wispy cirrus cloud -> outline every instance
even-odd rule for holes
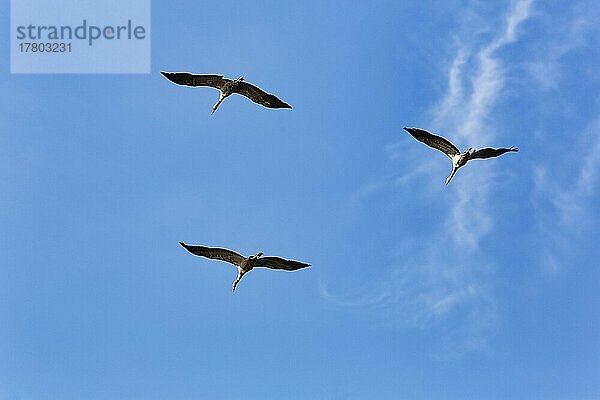
[[[493,106],[501,95],[505,86],[505,68],[501,59],[495,53],[503,47],[517,40],[518,28],[531,15],[532,0],[523,0],[515,3],[513,9],[506,15],[503,31],[488,43],[481,46],[477,51],[473,51],[475,44],[469,41],[460,42],[448,74],[448,92],[442,101],[433,108],[433,128],[456,135],[460,147],[493,145],[496,134],[488,118]],[[459,249],[472,252],[477,250],[480,240],[488,233],[493,221],[486,208],[488,201],[489,184],[495,164],[477,165],[479,169],[477,176],[471,175],[468,189],[464,181],[454,182],[453,188],[457,197],[446,224],[447,234]],[[467,64],[475,67],[467,69]]]
[[[494,172],[494,163],[477,164],[477,174],[463,172],[463,179],[455,179],[446,190],[451,191],[452,204],[440,221],[431,227],[420,241],[427,244],[416,248],[403,247],[398,254],[417,254],[418,264],[399,260],[390,267],[387,279],[371,283],[369,295],[342,297],[332,293],[324,282],[320,287],[321,296],[332,305],[340,306],[378,308],[387,321],[423,328],[434,326],[443,332],[444,343],[440,343],[446,355],[460,355],[466,352],[487,347],[487,337],[497,318],[496,308],[490,276],[492,268],[480,248],[481,239],[488,234],[494,219],[488,207],[490,179]],[[504,62],[497,53],[505,46],[518,40],[520,28],[531,15],[533,0],[517,0],[504,17],[499,31],[494,34],[473,26],[475,32],[485,32],[484,39],[467,31],[465,36],[457,38],[450,49],[454,53],[447,71],[447,91],[437,104],[433,105],[429,113],[427,127],[452,139],[458,147],[493,145],[495,131],[488,128],[488,121],[494,105],[503,94],[506,83]],[[415,176],[439,183],[444,181],[430,168],[415,173],[409,172],[384,184],[369,185],[367,196],[376,196],[378,186],[387,188],[406,184]]]
[[[542,237],[544,245],[541,260],[542,270],[549,274],[554,275],[563,270],[565,265],[572,256],[572,251],[579,251],[579,247],[575,246],[590,229],[592,222],[589,215],[594,215],[595,209],[594,200],[598,200],[598,188],[600,180],[600,117],[596,117],[576,136],[580,139],[570,146],[568,152],[564,151],[559,155],[561,162],[542,165],[537,163],[533,168],[533,177],[534,187],[532,195],[532,200],[537,213],[537,229],[534,233],[537,237]],[[564,169],[563,165],[576,165],[575,169]]]
[[[491,139],[493,132],[486,125],[486,120],[493,105],[501,94],[505,84],[505,73],[502,60],[496,55],[497,51],[516,40],[519,26],[530,16],[533,0],[522,0],[515,3],[513,8],[506,17],[502,32],[488,43],[483,45],[477,50],[477,44],[469,40],[463,40],[458,42],[455,56],[448,74],[448,92],[438,106],[433,109],[434,120],[434,128],[441,128],[470,141],[482,142]]]
[[[537,150],[532,162],[532,176],[531,203],[535,216],[535,223],[531,233],[532,239],[541,244],[537,257],[539,269],[548,276],[556,276],[568,269],[575,259],[588,253],[591,248],[590,233],[598,231],[593,222],[599,194],[600,143],[600,99],[597,94],[600,81],[598,58],[589,55],[597,53],[597,38],[600,33],[600,26],[596,23],[600,17],[600,10],[593,1],[584,0],[565,6],[561,14],[552,20],[542,19],[542,23],[552,27],[544,39],[533,41],[528,48],[535,61],[525,63],[525,70],[530,72],[533,84],[528,90],[538,89],[548,101],[542,102],[541,108],[551,107],[552,113],[541,112],[549,121],[542,120],[536,142],[545,145]]]
[[[600,10],[596,5],[595,1],[586,0],[575,3],[563,13],[552,18],[541,18],[540,21],[545,24],[543,40],[537,41],[530,50],[533,56],[531,60],[525,63],[524,67],[530,78],[544,91],[556,90],[563,78],[564,58],[574,51],[595,43],[595,39],[600,31],[597,22],[600,18]]]

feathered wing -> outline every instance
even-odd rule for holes
[[[470,157],[470,159],[484,159],[499,156],[507,152],[518,152],[518,148],[512,147],[510,148],[500,148],[496,149],[492,148],[485,148],[475,151]]]
[[[178,72],[177,73],[161,72],[163,76],[172,82],[179,85],[190,86],[207,86],[215,88],[220,90],[224,84],[232,80],[225,78],[221,75],[197,75],[188,73]]]
[[[292,108],[289,104],[285,103],[274,95],[265,92],[259,88],[253,85],[246,82],[239,82],[235,88],[235,92],[244,96],[248,98],[254,102],[262,105],[269,108]]]
[[[450,158],[460,153],[459,149],[448,140],[440,136],[432,134],[425,130],[417,128],[403,128],[417,140],[433,148],[440,150]]]
[[[242,262],[245,258],[241,255],[233,251],[227,249],[219,248],[214,248],[202,246],[192,245],[188,245],[183,242],[178,243],[191,253],[195,255],[204,257],[212,259],[216,259],[230,263],[236,266],[240,266]]]
[[[281,269],[285,270],[292,271],[311,266],[309,264],[291,260],[287,260],[279,257],[261,257],[256,261],[255,267],[264,267],[274,269]]]

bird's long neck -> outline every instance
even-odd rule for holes
[[[215,105],[213,106],[211,114],[215,112],[220,105],[227,96],[225,95],[221,92],[219,99]]]
[[[455,166],[453,166],[453,169],[451,173],[446,180],[445,184],[448,185],[452,179],[459,167]]]
[[[235,292],[237,284],[239,283],[244,275],[247,271],[245,271],[240,268],[238,268],[238,274],[236,279],[233,283],[232,287],[232,291]]]

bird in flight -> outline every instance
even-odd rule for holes
[[[207,247],[196,245],[189,245],[182,242],[178,243],[191,253],[198,256],[224,261],[234,265],[238,271],[237,279],[233,283],[232,290],[235,291],[237,285],[244,275],[255,267],[263,267],[273,269],[281,269],[289,271],[293,271],[311,266],[308,264],[292,260],[288,260],[278,257],[263,257],[263,253],[261,252],[253,256],[245,257],[231,250],[221,248]]]
[[[459,168],[463,166],[469,161],[473,159],[484,159],[499,156],[507,152],[517,152],[518,148],[514,147],[508,148],[485,148],[478,150],[470,147],[466,152],[461,153],[458,148],[449,141],[441,136],[435,135],[423,129],[405,127],[404,129],[417,140],[431,147],[439,150],[446,154],[451,160],[453,167],[452,171],[446,180],[445,184],[448,185]]]
[[[193,74],[181,72],[172,73],[166,72],[160,72],[164,77],[176,84],[186,86],[207,86],[215,88],[220,91],[220,95],[219,99],[212,109],[213,114],[223,101],[227,97],[234,93],[240,94],[248,98],[254,102],[262,105],[268,108],[292,108],[289,104],[285,103],[274,95],[270,94],[251,84],[244,81],[244,76],[234,80],[225,78],[221,75],[197,74]]]

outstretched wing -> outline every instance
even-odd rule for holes
[[[264,267],[272,269],[281,269],[285,270],[292,271],[304,268],[310,266],[310,264],[303,263],[298,261],[288,260],[278,257],[261,257],[256,261],[255,267]]]
[[[485,148],[475,151],[470,157],[470,159],[478,159],[476,158],[484,159],[499,156],[507,152],[518,152],[518,148],[512,147],[510,148],[501,148],[497,149],[491,148]]]
[[[188,245],[183,242],[178,243],[191,253],[195,255],[204,257],[212,259],[216,259],[230,263],[236,266],[239,266],[245,258],[241,255],[233,251],[227,249],[219,248],[215,248],[193,245]]]
[[[172,82],[179,85],[190,86],[207,86],[215,88],[220,90],[224,84],[230,81],[230,79],[225,78],[221,75],[197,75],[188,73],[184,73],[176,72],[178,73],[160,72],[163,76]]]
[[[460,154],[459,149],[448,140],[440,136],[432,134],[425,130],[417,128],[405,128],[404,129],[410,134],[417,140],[424,143],[429,146],[436,149],[440,150],[452,159],[453,156]]]
[[[246,82],[239,82],[235,88],[234,92],[244,96],[257,103],[269,108],[292,108],[289,104],[285,103],[274,95],[265,92],[259,88],[253,85]]]

